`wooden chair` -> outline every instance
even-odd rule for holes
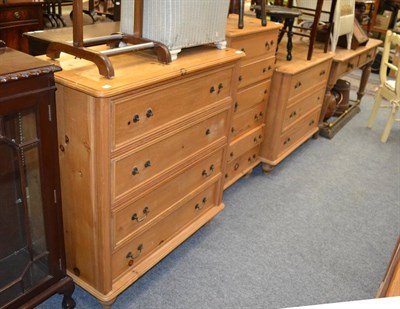
[[[243,30],[244,24],[243,20],[244,16],[244,11],[245,1],[243,0],[230,0],[230,4],[229,11],[230,14],[237,14],[239,15],[238,24],[238,28]],[[261,1],[260,7],[261,5],[260,14],[261,22],[262,26],[266,26],[267,22],[266,19],[266,15],[265,6],[266,6],[265,1]]]
[[[380,85],[375,97],[375,101],[368,122],[367,127],[372,128],[375,122],[379,108],[390,108],[391,110],[381,138],[382,143],[386,142],[393,126],[394,121],[400,121],[400,119],[395,119],[400,106],[400,80],[399,67],[393,64],[389,63],[389,59],[391,47],[400,48],[400,35],[396,34],[389,30],[386,34],[381,62],[379,76],[380,74]],[[387,76],[388,69],[395,71],[395,79],[388,79]],[[382,97],[390,103],[382,103]]]
[[[304,37],[309,37],[309,47],[307,56],[307,60],[311,60],[315,41],[318,32],[323,38],[324,46],[324,52],[327,53],[332,28],[335,9],[337,0],[296,0],[296,3],[292,0],[288,0],[288,6],[290,7],[299,9],[302,13],[301,19],[312,21],[309,35],[300,24],[295,26],[293,28],[303,30],[298,32],[293,32],[294,34],[303,36]]]

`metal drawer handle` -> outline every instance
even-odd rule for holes
[[[210,135],[211,134],[211,130],[208,128],[207,127],[205,134],[206,135]]]
[[[294,87],[296,89],[302,86],[302,84],[300,81],[296,83]]]
[[[219,94],[224,87],[222,83],[219,83],[218,88],[218,92]]]
[[[136,114],[135,116],[134,114],[132,121],[135,123],[140,121],[140,116]]]
[[[265,47],[269,50],[271,47],[269,42],[268,41],[265,43]]]
[[[203,170],[202,175],[204,177],[208,177],[213,173],[214,169],[214,165],[212,163],[209,168],[209,172],[208,172],[205,170]]]
[[[238,79],[240,81],[244,80],[243,79],[242,75],[240,75]]]
[[[21,17],[20,12],[19,11],[15,11],[14,13],[14,17],[17,19],[20,19]]]
[[[354,69],[354,64],[352,63],[348,63],[347,67],[352,69],[353,67]]]
[[[212,85],[209,92],[211,93],[215,92],[215,87],[213,86]]]
[[[131,218],[132,221],[137,221],[138,223],[144,221],[146,218],[149,212],[150,212],[148,207],[145,207],[143,210],[143,215],[140,219],[137,214],[138,213],[134,213]]]
[[[327,71],[323,70],[320,72],[320,76],[324,75],[326,72]]]
[[[132,172],[131,172],[134,177],[136,175],[139,174],[139,169],[136,167],[135,166],[132,170]]]
[[[130,250],[126,256],[127,259],[129,259],[128,264],[128,266],[132,266],[133,264],[133,260],[140,256],[142,252],[143,248],[143,244],[140,244],[137,248],[137,252],[134,256],[133,254]]]
[[[372,57],[372,55],[371,54],[367,54],[367,59],[373,58]]]
[[[149,160],[147,160],[144,165],[145,168],[151,167],[151,161]]]
[[[154,116],[154,114],[152,110],[153,109],[148,109],[146,113],[146,117],[148,118],[152,118],[150,117]]]
[[[234,111],[236,112],[238,108],[239,105],[238,102],[235,102],[234,107]]]
[[[236,163],[234,167],[235,172],[237,170],[238,170],[240,165],[238,164],[240,163]]]
[[[243,52],[245,52],[245,48],[243,48],[239,49]]]
[[[195,205],[195,209],[201,210],[205,205],[207,201],[207,198],[205,197],[203,197],[201,204],[198,203]]]
[[[315,123],[314,120],[311,120],[309,124],[309,126],[313,125]]]
[[[284,141],[284,145],[288,144],[291,140],[290,137],[288,138]]]

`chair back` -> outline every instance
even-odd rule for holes
[[[393,94],[398,101],[400,98],[400,79],[399,68],[396,64],[390,63],[390,52],[392,48],[395,50],[400,48],[400,35],[388,30],[386,33],[383,52],[381,60],[380,69],[380,79],[381,85],[390,85],[390,87],[384,87],[393,91]],[[395,79],[394,80],[394,84],[389,82],[387,78],[388,68],[394,72]]]

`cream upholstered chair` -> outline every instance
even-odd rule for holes
[[[334,23],[333,30],[331,34],[331,51],[335,51],[340,35],[346,35],[347,39],[347,49],[351,49],[351,43],[353,35],[354,26],[355,10],[355,0],[337,0],[334,16]]]
[[[400,119],[395,119],[400,106],[400,79],[399,68],[393,64],[389,63],[389,59],[391,47],[398,48],[400,47],[400,35],[396,34],[389,30],[386,34],[380,68],[380,85],[376,95],[371,114],[368,121],[368,127],[372,128],[377,116],[379,108],[384,107],[389,107],[391,111],[382,135],[380,141],[384,144],[387,140],[395,120],[399,121]],[[388,69],[395,71],[395,79],[388,79],[387,76]],[[387,100],[389,104],[382,103],[382,97]]]

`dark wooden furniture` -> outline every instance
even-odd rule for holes
[[[0,308],[32,308],[50,296],[56,293],[64,294],[63,308],[74,308],[75,304],[71,296],[74,290],[73,280],[66,275],[64,249],[59,175],[55,102],[55,89],[53,72],[60,70],[58,67],[2,45],[0,51],[0,170]]]
[[[42,2],[35,2],[31,1],[21,2],[15,2],[3,0],[0,0],[0,40],[5,41],[8,47],[28,53],[28,40],[21,35],[25,32],[38,30],[44,28],[43,19]]]
[[[330,139],[350,120],[360,111],[360,102],[365,92],[365,88],[367,84],[371,70],[371,66],[374,60],[378,46],[381,45],[382,41],[370,38],[365,46],[361,46],[355,50],[341,48],[336,49],[332,65],[328,82],[326,96],[325,94],[324,104],[321,111],[321,116],[319,121],[320,135]],[[357,93],[357,99],[351,103],[348,109],[339,117],[333,121],[323,121],[330,101],[331,101],[331,91],[339,78],[344,75],[356,69],[362,69],[362,74],[360,80],[359,89]]]

